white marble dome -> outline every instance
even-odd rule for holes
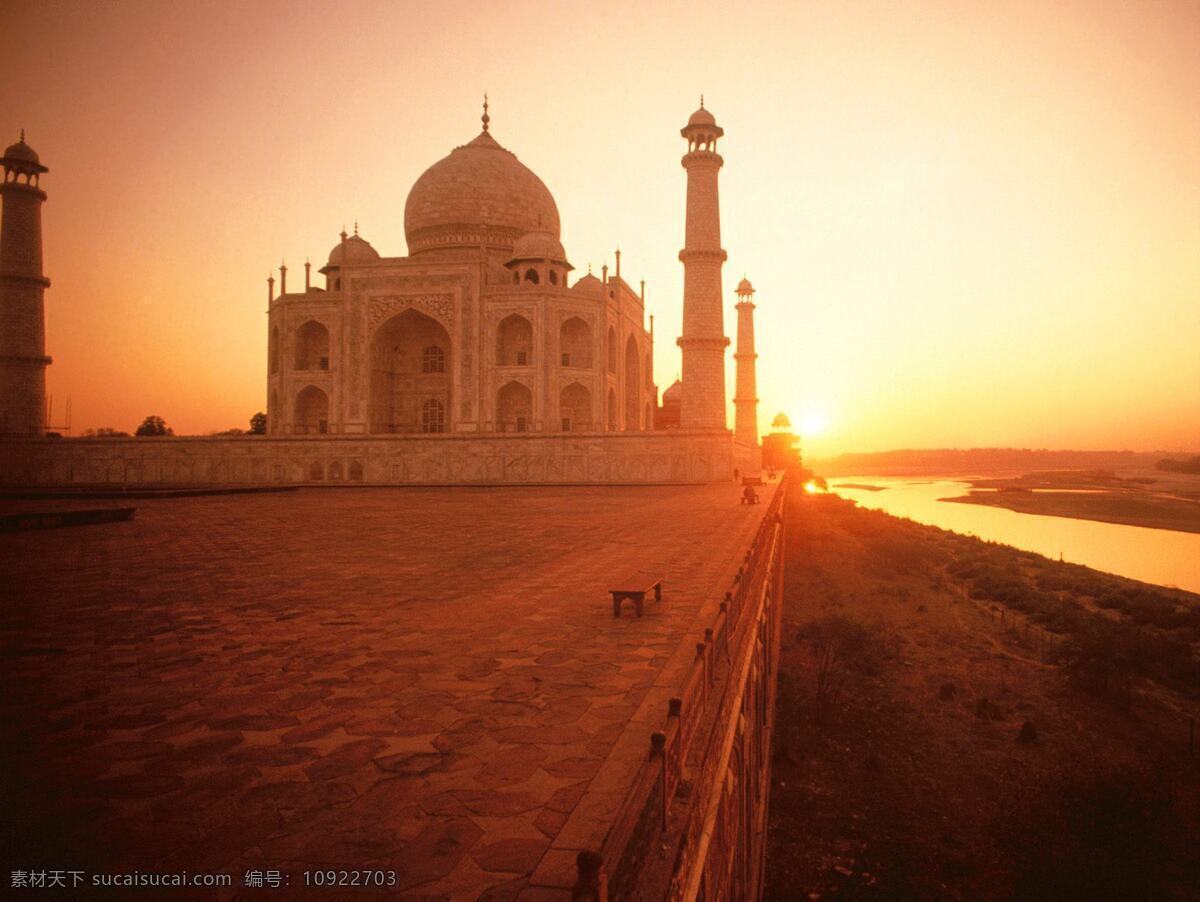
[[[540,178],[485,131],[469,143],[456,149],[426,170],[418,179],[409,193],[405,208],[405,232],[410,254],[439,249],[487,246],[512,249],[521,236],[534,231],[546,232],[557,241],[560,234],[559,214],[553,197]]]

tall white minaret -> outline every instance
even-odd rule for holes
[[[738,300],[736,307],[738,319],[736,349],[734,357],[736,363],[735,416],[734,436],[736,441],[749,446],[758,446],[756,380],[756,358],[753,315],[755,306],[753,302],[754,288],[747,278],[743,278],[736,289]]]
[[[31,147],[25,143],[23,130],[20,141],[8,147],[0,160],[4,173],[0,189],[4,204],[0,223],[0,434],[42,436],[45,431],[46,406],[45,369],[52,361],[45,353],[44,289],[50,285],[42,270],[41,208],[47,197],[40,187],[40,176],[48,171]]]
[[[682,360],[682,388],[680,426],[684,429],[726,429],[725,350],[730,343],[723,330],[722,268],[727,255],[721,246],[718,186],[718,174],[724,160],[716,151],[716,141],[724,134],[712,114],[704,108],[702,96],[700,106],[680,133],[688,141],[688,151],[681,160],[687,174],[687,189],[685,245],[679,256],[684,266],[683,335],[678,339]]]

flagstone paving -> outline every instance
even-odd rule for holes
[[[198,890],[196,898],[302,898],[304,870],[376,868],[397,872],[388,898],[554,898],[536,885],[535,872],[560,885],[570,877],[567,833],[597,842],[603,816],[580,799],[617,797],[631,779],[651,728],[633,722],[651,687],[683,676],[675,665],[703,634],[700,606],[719,598],[766,506],[741,507],[738,487],[305,490],[293,493],[140,500],[133,522],[0,535],[0,664],[2,679],[5,868],[231,873],[236,886],[248,869],[289,873],[289,889]],[[665,575],[664,601],[615,621],[606,591],[614,577],[645,568]],[[377,891],[323,889],[312,898],[372,898]]]

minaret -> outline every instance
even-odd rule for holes
[[[3,208],[0,223],[0,433],[12,435],[44,435],[46,410],[45,370],[52,360],[45,353],[44,289],[50,284],[42,272],[41,207],[47,196],[39,187],[40,175],[49,170],[39,162],[38,155],[25,143],[23,130],[20,141],[8,147],[0,161],[4,170],[4,180],[0,186]]]
[[[736,364],[735,419],[734,438],[741,443],[753,447],[758,445],[756,381],[756,359],[753,316],[755,306],[753,302],[754,288],[747,278],[743,278],[736,289],[738,300],[736,307],[738,317],[736,350],[734,356]]]
[[[716,151],[716,140],[724,134],[710,112],[704,109],[702,96],[700,106],[680,133],[688,141],[688,151],[681,160],[687,174],[687,192],[685,246],[678,256],[684,265],[683,335],[678,339],[682,360],[682,389],[680,425],[683,429],[726,429],[725,349],[730,343],[723,330],[722,267],[727,255],[721,247],[718,190],[718,172],[724,161]]]

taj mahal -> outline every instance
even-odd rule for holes
[[[708,482],[759,470],[752,285],[744,278],[737,289],[735,429],[726,424],[725,336],[718,174],[724,162],[716,147],[725,133],[703,102],[684,125],[686,187],[684,278],[681,377],[660,396],[653,365],[653,317],[647,317],[644,282],[636,289],[622,277],[619,250],[613,268],[578,276],[561,242],[557,202],[543,181],[492,135],[486,97],[479,134],[423,171],[406,198],[404,222],[408,256],[383,256],[357,229],[342,232],[315,280],[306,262],[302,287],[289,289],[286,265],[269,278],[266,362],[267,436],[81,440],[45,437],[45,350],[40,212],[45,165],[23,139],[5,150],[0,268],[0,318],[3,322],[0,459],[4,481],[36,483],[231,483],[349,481],[379,483]]]

